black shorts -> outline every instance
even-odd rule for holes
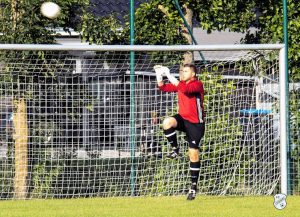
[[[189,147],[192,148],[198,149],[200,144],[200,142],[204,135],[205,131],[205,124],[203,123],[192,123],[187,120],[183,119],[181,115],[177,114],[173,116],[176,119],[177,123],[177,127],[174,129],[176,130],[184,132],[186,132],[187,138],[188,144],[189,142]]]

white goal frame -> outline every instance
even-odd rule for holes
[[[63,51],[134,51],[203,51],[230,51],[253,50],[279,50],[279,76],[280,98],[280,137],[280,166],[281,184],[280,189],[282,194],[287,194],[288,186],[287,182],[288,178],[287,164],[288,130],[287,108],[288,102],[288,84],[286,72],[285,54],[286,48],[284,44],[259,44],[243,45],[239,44],[231,45],[181,45],[167,46],[145,45],[45,45],[41,44],[39,45],[27,44],[0,44],[0,50],[17,50],[22,51],[26,50]]]

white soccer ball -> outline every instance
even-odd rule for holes
[[[44,2],[41,6],[41,13],[46,17],[50,19],[54,19],[58,17],[60,14],[61,9],[60,8],[56,3],[50,2]]]

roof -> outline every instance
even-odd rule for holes
[[[91,2],[90,12],[97,16],[108,16],[114,13],[115,13],[117,18],[121,21],[123,22],[124,20],[124,16],[130,14],[130,0],[93,0],[89,1]],[[149,2],[149,0],[135,0],[134,5],[135,3],[135,8],[139,7],[139,5],[145,2]]]
[[[118,20],[119,20],[124,23],[124,16],[129,15],[130,13],[130,0],[90,0],[90,2],[92,6],[90,8],[90,12],[94,14],[96,16],[108,16],[114,13]],[[150,0],[134,0],[134,4],[136,10],[142,3],[150,2]],[[193,26],[197,26],[199,25],[198,20],[197,22],[195,18],[193,21]]]
[[[234,44],[240,44],[241,40],[245,35],[245,33],[231,32],[228,29],[224,31],[213,31],[209,34],[208,35],[207,31],[200,28],[194,28],[193,31],[194,36],[196,40],[199,45],[209,45]],[[204,51],[202,53],[205,59],[208,60],[213,61],[217,61],[236,60],[244,56],[244,55],[249,52],[241,51],[224,51],[220,52],[210,51]],[[196,61],[201,59],[199,52],[195,52],[194,54],[194,58]],[[250,28],[250,32],[255,31],[255,28]]]
[[[242,33],[230,32],[228,30],[224,31],[213,31],[209,35],[205,30],[198,28],[194,28],[193,31],[195,38],[199,45],[208,45],[213,44],[211,45],[224,44],[239,44],[241,39],[246,35]],[[229,61],[238,60],[242,57],[246,57],[247,51],[205,51],[202,53],[205,59],[209,61]],[[79,37],[73,38],[61,37],[57,37],[57,43],[62,44],[74,45],[78,44],[82,44]],[[195,61],[201,60],[199,52],[194,52],[194,57]],[[73,36],[77,34],[72,33]]]

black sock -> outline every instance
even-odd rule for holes
[[[177,140],[176,132],[174,128],[168,128],[170,129],[164,130],[164,133],[167,139],[171,145],[173,150],[177,153],[178,153],[179,149],[178,147]]]
[[[200,161],[196,162],[190,162],[190,168],[191,178],[192,186],[196,187],[197,185],[199,175],[200,169]]]

